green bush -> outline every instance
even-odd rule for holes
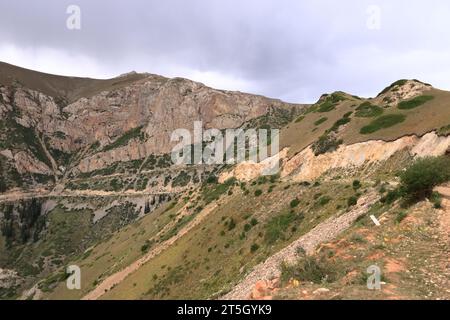
[[[348,198],[347,203],[348,207],[349,207],[353,206],[357,204],[357,200],[358,200],[356,196],[350,196],[352,197]]]
[[[368,134],[373,133],[381,129],[388,128],[393,126],[406,120],[406,116],[402,114],[392,114],[388,115],[385,115],[378,118],[374,120],[368,125],[361,128],[360,133],[363,134]]]
[[[322,135],[312,146],[312,150],[313,149],[316,156],[329,152],[335,151],[338,147],[340,145],[344,142],[343,141],[342,139],[338,140],[334,135],[330,135],[324,134],[326,135]]]
[[[293,208],[297,207],[299,205],[300,201],[296,198],[294,199],[290,202],[290,207]]]
[[[300,259],[296,263],[292,265],[284,263],[281,266],[281,282],[285,284],[292,279],[295,279],[302,282],[312,282],[316,284],[331,283],[339,279],[342,273],[337,267],[337,264],[333,264],[323,257],[318,258],[314,256],[302,255]]]
[[[434,99],[434,97],[432,96],[422,95],[424,96],[419,96],[407,101],[403,101],[398,104],[398,108],[401,109],[407,110],[408,109],[412,109],[420,106],[424,104],[429,101]]]
[[[256,252],[259,248],[259,245],[255,243],[256,244],[252,244],[250,249],[251,253],[252,253]]]
[[[332,199],[328,196],[322,196],[319,200],[318,202],[319,206],[324,206],[329,203]]]
[[[417,160],[408,168],[400,174],[401,184],[400,189],[406,199],[413,202],[419,201],[431,196],[435,186],[450,181],[450,157],[444,156],[439,157],[430,157]]]
[[[258,197],[259,196],[262,194],[262,190],[258,189],[257,189],[254,194],[254,195]]]
[[[361,184],[359,180],[354,180],[352,186],[353,184],[353,189],[357,190],[361,188]]]

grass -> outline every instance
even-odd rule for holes
[[[403,101],[398,104],[398,108],[403,110],[407,110],[416,108],[424,104],[429,101],[433,100],[434,98],[434,96],[424,95],[420,96],[419,96],[407,101]]]
[[[295,221],[299,221],[303,220],[303,216],[301,214],[297,214],[293,212],[288,213],[279,215],[271,219],[267,224],[265,228],[266,230],[265,235],[265,239],[266,243],[271,244],[275,243],[279,239],[283,239],[285,232],[291,224]]]
[[[361,128],[360,133],[363,134],[368,134],[373,133],[382,129],[388,128],[396,125],[405,121],[406,119],[406,115],[400,114],[388,114],[390,115],[385,115],[378,118],[374,120],[368,125]]]
[[[328,119],[327,117],[323,117],[314,122],[314,125],[317,126],[318,126],[323,123],[327,121]]]
[[[355,116],[357,117],[368,118],[376,117],[380,116],[383,112],[383,110],[381,107],[373,105],[369,102],[363,102],[356,110]]]
[[[438,131],[437,134],[441,136],[446,136],[450,134],[450,123],[449,125],[441,127]]]

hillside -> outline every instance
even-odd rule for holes
[[[305,299],[446,299],[450,298],[448,184],[450,177],[450,93],[415,80],[400,80],[384,89],[377,97],[367,99],[340,92],[323,95],[314,105],[290,104],[256,95],[212,89],[186,79],[171,79],[149,74],[133,74],[109,80],[78,79],[48,75],[0,63],[0,218],[2,229],[0,240],[0,297],[11,299]],[[191,128],[196,120],[201,120],[205,128],[279,128],[281,169],[278,175],[263,176],[264,163],[247,162],[235,165],[172,165],[170,158],[170,133],[177,128]],[[424,193],[412,193],[403,172],[423,172],[433,178]],[[77,264],[82,270],[82,290],[67,290],[65,268]],[[367,290],[367,269],[371,264],[382,268],[382,290]],[[434,161],[427,172],[410,167],[419,159]],[[373,224],[371,214],[379,220],[380,226]]]

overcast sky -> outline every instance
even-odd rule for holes
[[[389,0],[385,1],[347,0],[289,0],[129,0],[125,1],[75,0],[0,0],[0,60],[36,70],[57,74],[109,78],[132,70],[154,73],[172,77],[179,76],[189,78],[217,88],[245,91],[282,99],[292,102],[313,102],[324,92],[340,90],[363,96],[373,96],[390,83],[401,78],[417,78],[443,89],[450,89],[450,1],[444,0]],[[81,10],[81,30],[67,28],[67,19],[74,16],[66,12],[69,5],[77,5]]]

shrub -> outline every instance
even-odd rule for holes
[[[432,195],[432,191],[434,187],[450,180],[450,157],[443,156],[439,157],[432,157],[420,159],[416,161],[408,168],[400,174],[401,184],[400,188],[407,200],[414,202],[422,200],[426,197],[430,197]]]
[[[376,117],[380,116],[383,112],[383,110],[381,107],[373,105],[369,102],[363,102],[356,110],[356,116],[365,118]]]
[[[330,202],[331,200],[331,198],[327,196],[323,196],[319,199],[318,203],[320,206],[324,206]]]
[[[385,115],[378,118],[374,120],[368,125],[361,128],[360,133],[363,134],[370,134],[382,129],[391,127],[397,124],[405,121],[406,117],[405,115],[401,114],[392,114],[388,115]]]
[[[316,156],[329,152],[335,151],[338,147],[339,145],[343,143],[343,139],[337,140],[334,135],[330,135],[324,134],[326,135],[322,135],[312,146],[312,150],[313,149]]]
[[[294,199],[290,202],[290,207],[293,208],[297,207],[299,205],[300,201],[296,198]]]
[[[398,108],[401,109],[407,110],[408,109],[412,109],[420,106],[424,104],[429,101],[433,100],[434,98],[433,96],[421,95],[423,96],[419,96],[407,101],[403,101],[398,104]]]
[[[252,253],[256,252],[259,248],[259,245],[255,243],[253,244],[252,244],[250,249],[251,253]]]
[[[316,284],[331,283],[339,279],[341,272],[337,267],[337,264],[333,264],[323,257],[318,258],[314,256],[302,255],[300,259],[295,264],[291,265],[284,263],[281,266],[281,283],[286,284],[290,279],[295,279],[304,282],[312,282]]]
[[[353,183],[353,189],[357,190],[361,188],[361,184],[359,180],[354,180]]]
[[[407,212],[405,211],[401,211],[399,212],[398,212],[396,217],[395,220],[398,223],[402,222],[407,216]]]
[[[382,197],[380,200],[382,203],[391,204],[402,196],[401,191],[398,189],[394,189],[396,190],[392,190],[387,193],[386,196]]]
[[[258,223],[257,219],[256,218],[252,218],[250,222],[250,223],[252,226],[256,226]]]
[[[349,207],[353,206],[357,204],[357,200],[358,200],[356,196],[350,196],[352,197],[348,198],[347,203],[348,207]]]
[[[236,226],[236,224],[233,218],[230,218],[230,221],[228,223],[228,229],[229,231],[233,230]]]
[[[259,189],[255,191],[254,195],[258,197],[259,196],[262,194],[262,190]]]

